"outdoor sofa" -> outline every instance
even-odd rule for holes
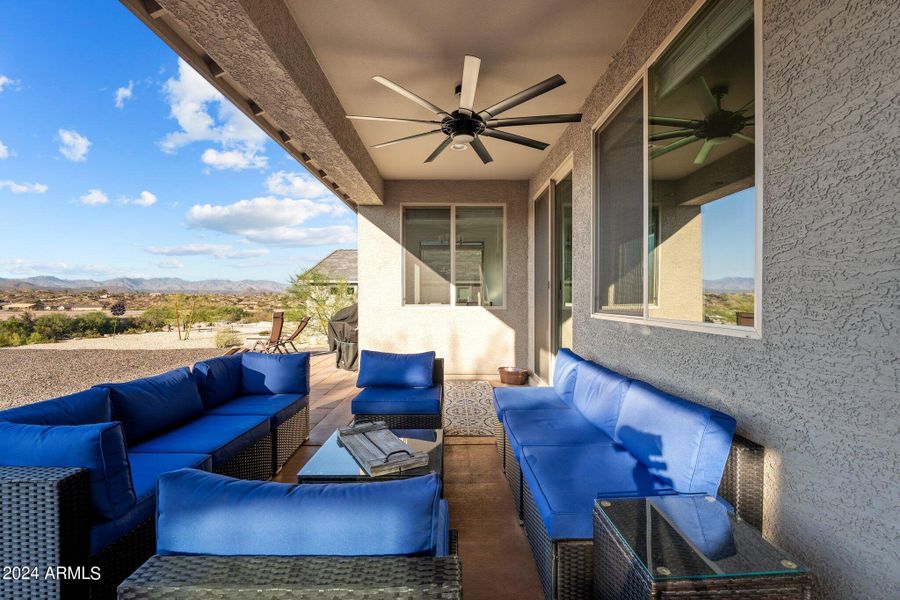
[[[279,422],[282,406],[274,401],[266,410],[263,406],[227,413],[228,403],[206,407],[193,372],[185,368],[125,383],[105,384],[74,394],[0,412],[0,564],[37,567],[38,577],[3,582],[19,598],[113,598],[116,585],[153,553],[157,478],[163,473],[185,467],[207,470],[248,479],[269,479],[273,473],[273,433],[290,421]],[[294,362],[286,362],[284,356],[243,354],[241,380],[260,392],[273,382],[291,382],[299,392],[308,389],[309,355],[290,355]],[[48,578],[46,569],[59,567],[84,568],[59,579]],[[305,393],[297,403],[306,411]],[[267,395],[276,396],[274,387]]]
[[[363,388],[352,401],[351,408],[355,422],[383,421],[391,428],[416,429],[437,429],[442,427],[444,368],[443,358],[435,358],[434,351],[415,354],[397,354],[363,350],[360,359],[357,387]]]
[[[461,598],[461,575],[454,534],[449,530],[447,502],[441,499],[441,479],[435,474],[403,480],[336,485],[320,484],[292,484],[243,481],[186,468],[159,477],[156,554],[119,587],[119,598],[304,598]]]
[[[546,598],[589,598],[592,584],[592,511],[595,498],[639,497],[684,494],[722,496],[748,521],[761,527],[762,448],[734,435],[736,423],[731,416],[663,392],[643,382],[630,379],[562,349],[557,358],[552,387],[495,388],[494,407],[499,421],[496,435],[503,466],[536,561]],[[743,480],[733,474],[740,463],[746,463]],[[727,482],[720,490],[724,470]]]

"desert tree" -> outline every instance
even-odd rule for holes
[[[298,309],[305,316],[310,316],[310,327],[317,332],[327,336],[328,322],[336,312],[356,302],[352,287],[347,281],[316,271],[307,271],[306,273],[295,275],[291,278],[290,285],[286,294],[286,305]]]

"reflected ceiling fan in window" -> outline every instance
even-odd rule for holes
[[[374,80],[434,113],[441,118],[431,120],[355,115],[347,115],[347,119],[360,120],[438,125],[435,129],[374,145],[373,148],[382,148],[406,141],[441,133],[446,137],[423,162],[429,163],[435,160],[448,146],[461,152],[471,146],[485,165],[493,160],[480,138],[484,136],[541,150],[547,147],[547,143],[504,131],[499,128],[519,126],[580,122],[582,114],[563,114],[505,118],[497,118],[500,114],[558,87],[567,82],[558,74],[490,106],[478,112],[474,110],[475,96],[481,60],[474,56],[466,55],[464,62],[462,82],[456,89],[460,98],[458,110],[448,112],[395,83],[381,76],[374,76]]]
[[[651,145],[650,158],[653,159],[696,142],[704,141],[693,162],[698,165],[704,164],[714,147],[733,138],[752,144],[756,141],[752,138],[740,132],[744,129],[753,125],[753,99],[735,112],[722,108],[722,100],[728,93],[728,86],[718,86],[711,89],[702,75],[692,83],[697,103],[705,115],[704,119],[677,118],[671,117],[649,116],[649,124],[677,128],[673,130],[650,133],[649,138]],[[653,147],[656,141],[675,139],[676,141],[663,146]]]

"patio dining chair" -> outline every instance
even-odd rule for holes
[[[294,344],[294,342],[303,331],[304,331],[310,320],[309,316],[302,319],[293,333],[288,337],[282,340],[276,341],[273,352],[276,351],[282,352],[282,348],[286,353],[288,350],[288,345],[295,354],[298,350]]]
[[[284,314],[281,310],[273,312],[271,332],[268,339],[264,340],[260,340],[255,343],[252,350],[270,353],[277,352],[281,352],[278,348],[283,329],[284,321]]]

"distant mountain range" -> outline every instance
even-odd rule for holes
[[[50,276],[37,276],[20,279],[8,279],[0,278],[0,291],[75,290],[91,290],[104,289],[111,292],[122,293],[122,292],[201,293],[213,294],[220,293],[281,293],[288,287],[281,283],[265,280],[242,280],[236,281],[220,279],[213,279],[197,281],[190,281],[178,278],[118,278],[101,281],[83,279],[79,280],[68,280]]]
[[[703,280],[704,292],[709,293],[729,293],[750,292],[754,292],[754,278],[744,277],[727,277],[713,280]]]

